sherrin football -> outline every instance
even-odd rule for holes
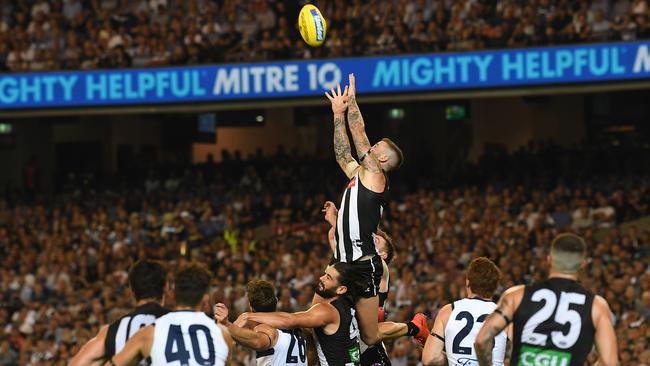
[[[326,22],[318,8],[311,4],[305,4],[302,8],[299,14],[298,24],[300,33],[304,41],[309,45],[313,47],[321,46],[325,40],[327,27]]]

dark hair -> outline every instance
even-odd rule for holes
[[[252,309],[256,312],[272,312],[276,311],[278,301],[275,292],[274,286],[268,281],[258,279],[250,281],[247,285],[247,296]]]
[[[192,263],[178,271],[175,275],[174,284],[174,290],[176,302],[177,305],[191,306],[193,307],[199,304],[203,296],[208,292],[211,276],[210,272],[202,265],[196,263]]]
[[[345,286],[347,289],[346,295],[354,298],[363,291],[364,284],[362,279],[351,264],[343,262],[335,262],[332,266],[339,274],[338,278],[336,279],[340,287],[341,286]]]
[[[551,249],[552,265],[553,269],[562,272],[578,272],[586,254],[586,243],[581,237],[570,233],[565,233],[557,236],[551,243]]]
[[[388,138],[383,138],[382,141],[384,141],[394,152],[397,158],[397,161],[395,165],[391,168],[394,169],[400,168],[404,161],[404,156],[402,151],[397,145],[397,144],[390,139]]]
[[[386,248],[387,256],[385,260],[386,264],[390,264],[394,258],[396,249],[393,242],[392,238],[384,231],[380,229],[377,229],[376,235],[380,236],[381,237],[385,240],[386,244]]]
[[[166,269],[161,262],[152,260],[139,260],[130,268],[129,275],[129,283],[136,300],[137,301],[148,298],[153,298],[161,300],[163,296],[167,273]]]
[[[501,273],[498,267],[489,259],[485,257],[479,257],[471,261],[467,273],[467,278],[469,282],[469,287],[472,292],[484,298],[491,298],[497,289],[501,277]]]

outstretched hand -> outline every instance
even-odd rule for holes
[[[222,324],[226,325],[230,322],[228,318],[229,311],[225,304],[221,303],[219,303],[214,306],[214,316],[217,321]]]
[[[325,215],[324,216],[325,220],[333,226],[336,224],[338,211],[334,203],[330,201],[326,201],[324,205],[324,207],[322,211]]]
[[[337,84],[337,89],[331,88],[331,94],[325,93],[326,97],[331,101],[332,105],[332,110],[334,114],[341,114],[345,113],[347,109],[348,97],[348,87],[347,85],[342,93],[341,91],[340,84]]]
[[[355,74],[351,73],[349,75],[349,83],[348,94],[348,98],[355,98],[356,96],[355,76],[353,75]]]

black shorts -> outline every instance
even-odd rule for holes
[[[387,355],[385,349],[382,344],[378,344],[369,347],[361,356],[361,366],[391,366],[390,358]]]
[[[352,262],[353,267],[363,282],[364,287],[363,291],[359,295],[359,297],[366,298],[370,298],[378,296],[380,283],[383,273],[383,264],[380,255],[376,255],[370,259]]]

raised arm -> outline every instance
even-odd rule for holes
[[[605,299],[600,296],[595,296],[593,303],[592,319],[596,330],[595,337],[595,344],[599,357],[597,365],[602,366],[617,366],[619,362],[617,350],[617,337],[613,325],[609,307]]]
[[[474,344],[478,360],[480,366],[492,366],[492,354],[494,346],[494,338],[510,324],[523,295],[524,290],[524,286],[517,286],[509,289],[503,294],[496,308],[486,319],[477,336]]]
[[[277,341],[278,334],[276,329],[264,324],[260,324],[253,330],[236,326],[228,320],[228,309],[224,304],[220,303],[215,306],[215,319],[222,325],[226,327],[235,341],[244,346],[256,350],[265,350],[273,347]]]
[[[324,212],[324,217],[327,222],[331,225],[331,227],[328,232],[328,242],[334,254],[336,251],[336,243],[335,234],[337,221],[338,211],[334,203],[330,201],[326,201],[323,208],[322,212]]]
[[[354,74],[350,74],[349,77],[348,102],[347,111],[348,119],[348,123],[353,140],[361,165],[364,169],[373,173],[381,173],[382,169],[378,160],[373,156],[370,153],[371,146],[365,131],[365,124],[356,100],[356,91]]]
[[[351,154],[351,149],[345,125],[345,112],[347,108],[348,100],[347,94],[348,90],[347,86],[342,94],[341,92],[340,85],[337,85],[337,90],[331,89],[331,95],[326,92],[325,94],[332,104],[332,108],[334,115],[334,126],[333,141],[335,157],[337,162],[348,178],[352,178],[356,172],[359,165],[354,159]]]

